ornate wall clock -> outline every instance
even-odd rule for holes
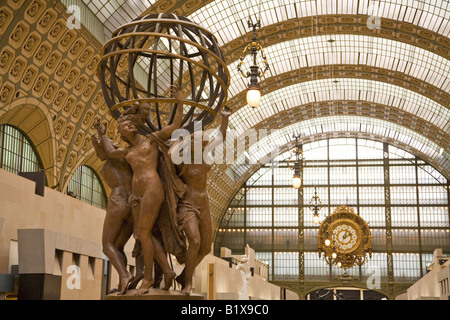
[[[369,227],[366,221],[356,214],[353,209],[343,205],[337,208],[321,223],[318,234],[318,246],[319,256],[323,256],[327,263],[343,268],[345,270],[355,265],[361,265],[365,263],[368,257],[371,257],[372,253],[371,235]]]

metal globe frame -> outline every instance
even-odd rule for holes
[[[176,110],[176,100],[171,95],[170,86],[177,85],[182,89],[184,110],[183,128],[193,133],[195,121],[201,121],[202,127],[212,122],[218,111],[226,104],[230,75],[225,60],[214,36],[208,31],[186,18],[172,14],[150,14],[136,19],[118,28],[112,35],[111,39],[103,46],[97,72],[101,82],[104,99],[114,118],[117,119],[121,113],[135,103],[150,104],[150,115],[140,130],[144,134],[158,131],[172,123]],[[143,79],[142,74],[147,75],[147,79]],[[141,75],[141,82],[137,81]]]

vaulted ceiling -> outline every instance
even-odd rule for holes
[[[331,137],[358,137],[387,142],[421,157],[450,179],[450,1],[401,0],[297,0],[217,1],[77,0],[8,0],[0,6],[0,123],[14,124],[30,136],[43,160],[50,186],[59,183],[64,189],[77,165],[86,164],[98,170],[102,164],[96,157],[90,144],[93,120],[100,119],[109,122],[108,135],[118,140],[114,119],[108,114],[95,71],[102,45],[117,27],[139,16],[151,13],[169,12],[187,17],[215,35],[224,55],[231,77],[227,103],[233,110],[229,127],[242,134],[247,130],[265,128],[276,129],[264,139],[237,152],[237,158],[250,153],[255,164],[272,150],[267,146],[277,145],[282,152],[293,147],[292,132],[300,133],[303,143]],[[254,21],[260,16],[262,26],[257,31],[258,40],[264,48],[270,67],[262,82],[262,103],[257,109],[248,108],[245,101],[246,80],[239,75],[236,66],[243,49],[251,40],[252,33],[247,24],[249,17]],[[214,165],[209,177],[209,190],[213,222],[216,229],[231,199],[241,186],[261,165],[257,164],[243,167],[237,164]],[[72,15],[66,8],[74,5],[81,10],[82,29],[69,29],[66,22]],[[221,124],[218,116],[212,127]]]

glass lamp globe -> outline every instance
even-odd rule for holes
[[[318,214],[314,214],[313,219],[313,223],[315,224],[319,224],[320,222],[320,218]]]
[[[295,175],[294,176],[292,182],[293,187],[296,189],[298,189],[301,185],[301,178],[299,176]]]
[[[259,89],[257,88],[249,88],[247,91],[247,103],[250,107],[254,108],[258,106],[259,106],[261,99],[261,94]]]
[[[325,245],[328,246],[330,246],[331,242],[329,239],[326,239],[325,241]]]
[[[333,252],[332,254],[332,258],[335,259],[337,256],[336,252]]]

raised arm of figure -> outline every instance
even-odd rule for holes
[[[91,134],[91,138],[92,144],[96,152],[97,156],[101,161],[105,161],[107,158],[107,156],[100,138],[98,138],[95,134]]]
[[[101,141],[97,142],[98,145],[102,144],[104,153],[105,153],[107,157],[112,158],[124,158],[127,154],[127,150],[125,149],[116,148],[111,140],[106,137],[106,128],[98,122],[94,124],[94,126],[97,130],[99,134],[100,140]],[[97,146],[93,142],[93,143],[98,155]]]
[[[214,138],[207,144],[208,148],[212,150],[213,149],[222,143],[225,143],[226,139],[227,127],[228,127],[229,117],[231,114],[231,110],[229,107],[225,106],[221,112],[222,118],[222,122],[220,127],[219,130],[221,134],[221,139]]]
[[[98,137],[96,134],[91,134],[91,141],[94,148],[98,157],[101,161],[107,160],[107,156],[103,147],[102,141],[101,140],[101,136],[105,134],[106,130],[104,126],[99,121],[93,124],[94,128],[96,128],[98,133]]]
[[[154,133],[160,138],[160,139],[165,140],[169,139],[172,135],[172,134],[175,130],[180,128],[182,123],[183,117],[183,102],[182,104],[183,98],[180,89],[178,85],[175,85],[171,87],[171,91],[173,95],[177,101],[176,112],[172,123],[159,131]]]

